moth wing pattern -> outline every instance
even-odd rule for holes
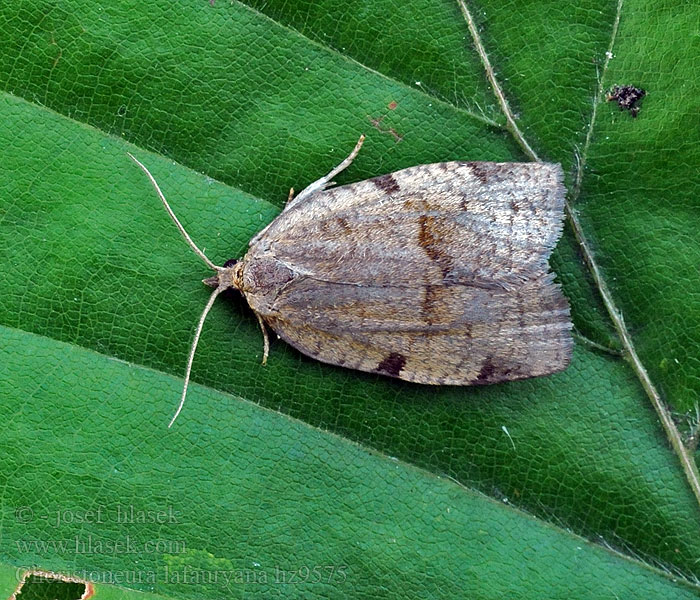
[[[548,258],[562,230],[564,197],[561,166],[543,163],[450,162],[418,166],[342,187],[320,191],[284,211],[267,229],[254,239],[245,258],[248,303],[280,337],[304,353],[321,361],[429,384],[481,384],[548,374],[564,369],[569,363],[572,345],[568,304],[549,271]]]

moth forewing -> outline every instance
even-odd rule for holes
[[[572,346],[568,305],[546,263],[562,227],[564,191],[560,166],[537,163],[451,163],[418,166],[369,180],[317,193],[303,205],[284,212],[251,247],[247,257],[250,280],[271,282],[245,294],[251,306],[280,337],[304,353],[325,362],[428,384],[483,384],[553,373],[568,366]]]
[[[164,205],[191,247],[218,274],[206,282],[216,288],[206,310],[222,288],[234,287],[243,293],[265,332],[265,324],[298,350],[323,362],[386,375],[418,383],[467,385],[492,383],[554,373],[568,366],[572,349],[568,303],[549,272],[548,259],[563,227],[564,190],[560,165],[538,163],[451,162],[417,166],[346,186],[326,189],[333,177],[352,162],[365,138],[361,138],[352,152],[338,167],[291,199],[278,217],[252,239],[247,255],[233,267],[217,267],[196,247],[177,220],[152,176],[142,164]],[[197,341],[207,310],[200,320],[190,354],[181,408]]]

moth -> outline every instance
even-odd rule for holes
[[[216,273],[202,282],[214,289],[198,323],[187,362],[184,390],[171,426],[184,405],[194,354],[206,315],[219,294],[230,287],[240,290],[257,318],[264,337],[263,365],[269,354],[268,328],[301,352],[323,362],[424,384],[479,385],[551,374],[567,368],[572,352],[571,324],[568,304],[548,267],[548,258],[563,228],[564,189],[561,165],[539,163],[447,162],[416,166],[345,186],[331,187],[333,178],[352,163],[364,141],[363,135],[349,156],[334,169],[293,197],[293,189],[282,213],[251,240],[246,256],[217,267],[193,242],[173,212],[153,176],[141,162],[129,155],[148,177],[171,218],[194,252]]]

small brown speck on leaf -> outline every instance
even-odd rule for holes
[[[397,143],[403,140],[403,135],[399,134],[394,128],[386,128],[382,127],[382,122],[386,116],[384,115],[378,118],[375,118],[368,116],[370,122],[374,128],[383,133],[386,133],[392,136]]]
[[[389,110],[393,110],[397,108],[398,104],[397,102],[393,101],[391,102],[390,102],[388,106]]]

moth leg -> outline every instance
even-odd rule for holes
[[[332,178],[336,176],[350,165],[359,152],[365,138],[363,133],[360,137],[352,152],[337,166],[329,173],[325,176],[312,183],[303,190],[294,198],[290,198],[284,210],[286,210],[293,206],[310,197],[317,192],[324,190],[328,186],[332,184]]]
[[[287,202],[285,206],[285,207],[291,203],[294,197],[294,188],[292,187],[289,192]]]
[[[269,340],[264,321],[261,316],[257,313],[255,313],[259,323],[263,336],[263,340],[264,346],[262,364],[263,366],[266,365],[269,352]]]

